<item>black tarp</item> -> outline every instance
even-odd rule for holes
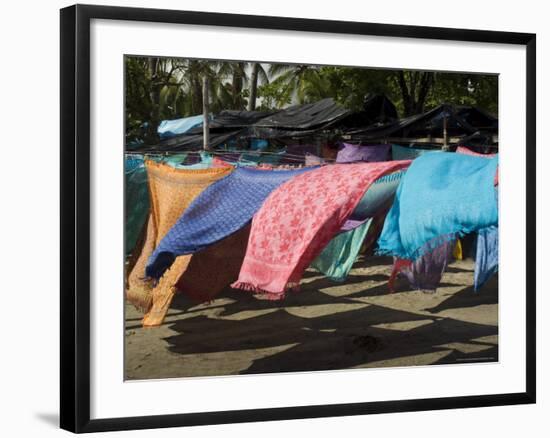
[[[344,134],[356,140],[369,141],[387,138],[414,138],[430,137],[443,138],[445,123],[448,137],[463,137],[475,135],[487,135],[498,134],[498,120],[494,117],[475,107],[469,106],[457,106],[449,104],[442,104],[424,113],[412,116],[382,125],[373,125],[363,128],[347,130]]]
[[[275,111],[250,111],[228,110],[224,110],[213,116],[213,119],[209,123],[209,128],[211,132],[235,131],[237,129],[241,129],[252,125],[262,119],[277,112]],[[201,127],[195,128],[189,131],[188,134],[198,134],[202,133],[202,125]]]
[[[179,151],[198,150],[203,148],[203,135],[202,134],[182,134],[163,141],[156,145],[142,146],[131,151],[148,152]],[[222,133],[210,133],[210,148],[215,148],[238,136],[241,131],[239,130]]]
[[[310,130],[316,128],[323,127],[336,121],[350,114],[350,110],[344,108],[338,104],[331,98],[326,98],[314,103],[292,106],[277,112],[258,121],[252,126],[259,128],[281,129],[293,131],[304,130]]]

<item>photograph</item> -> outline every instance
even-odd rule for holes
[[[119,256],[124,268],[120,294],[124,302],[124,381],[139,380],[443,365],[456,367],[499,362],[499,75],[494,73],[286,63],[255,60],[203,59],[124,54],[124,144],[119,145],[124,168],[124,253]]]

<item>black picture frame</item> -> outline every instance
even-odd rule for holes
[[[320,20],[309,19],[102,6],[77,5],[61,9],[60,29],[61,141],[61,272],[60,427],[76,433],[276,420],[359,415],[378,413],[403,412],[535,403],[536,393],[535,305],[536,283],[535,187],[536,131],[536,34]],[[526,145],[527,149],[526,242],[526,391],[515,393],[389,401],[211,412],[117,418],[90,419],[90,124],[90,23],[92,19],[120,20],[298,31],[446,40],[450,41],[500,43],[526,46]]]

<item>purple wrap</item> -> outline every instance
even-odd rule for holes
[[[387,161],[389,158],[391,145],[387,144],[362,146],[344,143],[342,148],[338,153],[336,160],[337,163],[346,163],[359,161],[374,162]]]

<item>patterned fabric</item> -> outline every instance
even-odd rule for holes
[[[463,146],[458,146],[455,153],[459,153],[474,156],[482,157],[487,158],[491,158],[495,157],[496,154],[483,154],[473,151],[470,149]]]
[[[245,226],[260,207],[269,194],[276,188],[289,179],[311,169],[289,170],[263,170],[247,168],[237,168],[234,172],[213,184],[201,193],[177,221],[152,254],[146,270],[148,276],[158,279],[178,255],[194,253],[226,237]]]
[[[211,301],[226,287],[238,278],[238,274],[245,254],[249,233],[251,226],[247,226],[221,241],[192,256],[180,256],[160,280],[159,284],[152,293],[152,304],[150,309],[144,317],[142,322],[145,327],[157,326],[162,324],[176,292],[183,293],[198,302]]]
[[[431,251],[424,254],[413,262],[405,259],[398,259],[394,260],[394,265],[388,284],[390,291],[394,292],[394,281],[398,273],[402,273],[407,279],[412,288],[416,290],[430,291],[432,292],[436,290],[440,283],[442,276],[448,265],[453,259],[453,250],[455,246],[455,241],[445,241],[439,246]]]
[[[356,206],[367,189],[378,177],[406,166],[407,162],[387,162],[379,163],[337,164],[323,167],[296,176],[271,193],[253,219],[251,232],[244,262],[239,275],[239,280],[231,286],[258,292],[265,292],[272,299],[282,298],[287,289],[297,287],[304,271],[338,231]]]
[[[325,163],[324,159],[315,155],[308,153],[306,153],[305,158],[305,166],[314,166],[321,165]]]
[[[385,161],[389,159],[390,146],[389,144],[373,145],[363,146],[345,143],[343,143],[343,148],[338,152],[336,160],[337,163],[347,163],[359,161],[374,162]]]
[[[342,230],[347,231],[357,227],[364,223],[365,221],[374,216],[383,208],[389,208],[388,203],[390,203],[395,194],[405,170],[400,171],[385,175],[379,178],[370,186],[353,212],[343,225]]]
[[[234,167],[234,165],[220,158],[216,157],[215,156],[212,160],[212,165],[210,166],[214,168],[227,167]]]
[[[479,231],[477,240],[474,279],[474,288],[476,291],[480,289],[490,277],[498,271],[499,259],[498,261],[499,246],[498,227],[491,227],[485,228]]]
[[[354,264],[370,226],[372,219],[368,219],[359,226],[351,230],[336,235],[323,250],[312,263],[311,267],[322,273],[333,281],[341,282],[345,280]]]
[[[178,169],[193,170],[198,170],[207,169],[212,167],[212,161],[213,159],[211,155],[205,152],[200,152],[200,161],[193,164],[177,164],[169,163],[174,167]],[[185,161],[188,162],[189,158],[188,156]]]
[[[125,158],[125,172],[130,172],[140,167],[143,167],[144,163],[143,157],[140,155],[135,155],[131,154],[133,155],[126,155]]]
[[[181,164],[186,160],[187,154],[185,153],[180,153],[182,154],[177,154],[169,155],[163,158],[162,162],[170,165],[177,166]]]
[[[441,152],[440,150],[428,149],[424,149],[411,147],[403,146],[392,144],[392,156],[393,160],[413,160],[418,157],[427,153],[434,152]]]
[[[317,258],[313,261],[311,266],[334,281],[345,281],[362,247],[366,246],[370,248],[374,243],[383,223],[383,218],[387,212],[400,180],[406,170],[401,170],[378,178],[369,188],[342,227],[342,232],[334,237]]]
[[[155,248],[191,202],[210,184],[229,173],[232,169],[185,170],[173,168],[167,165],[159,164],[147,160],[146,165],[151,203],[151,210],[148,222],[145,242],[141,253],[136,263],[128,277],[128,285],[127,296],[128,300],[141,309],[148,310],[151,304],[152,294],[152,283],[145,279],[145,269],[147,261]],[[173,287],[186,264],[181,262],[172,270],[171,275],[162,281],[159,287]]]
[[[498,220],[498,210],[493,183],[494,176],[498,165],[498,158],[488,159],[453,153],[436,152],[424,155],[414,160],[399,185],[394,202],[386,218],[382,234],[378,242],[380,254],[389,254],[403,259],[414,260],[448,240],[454,240],[459,236],[496,224]]]

